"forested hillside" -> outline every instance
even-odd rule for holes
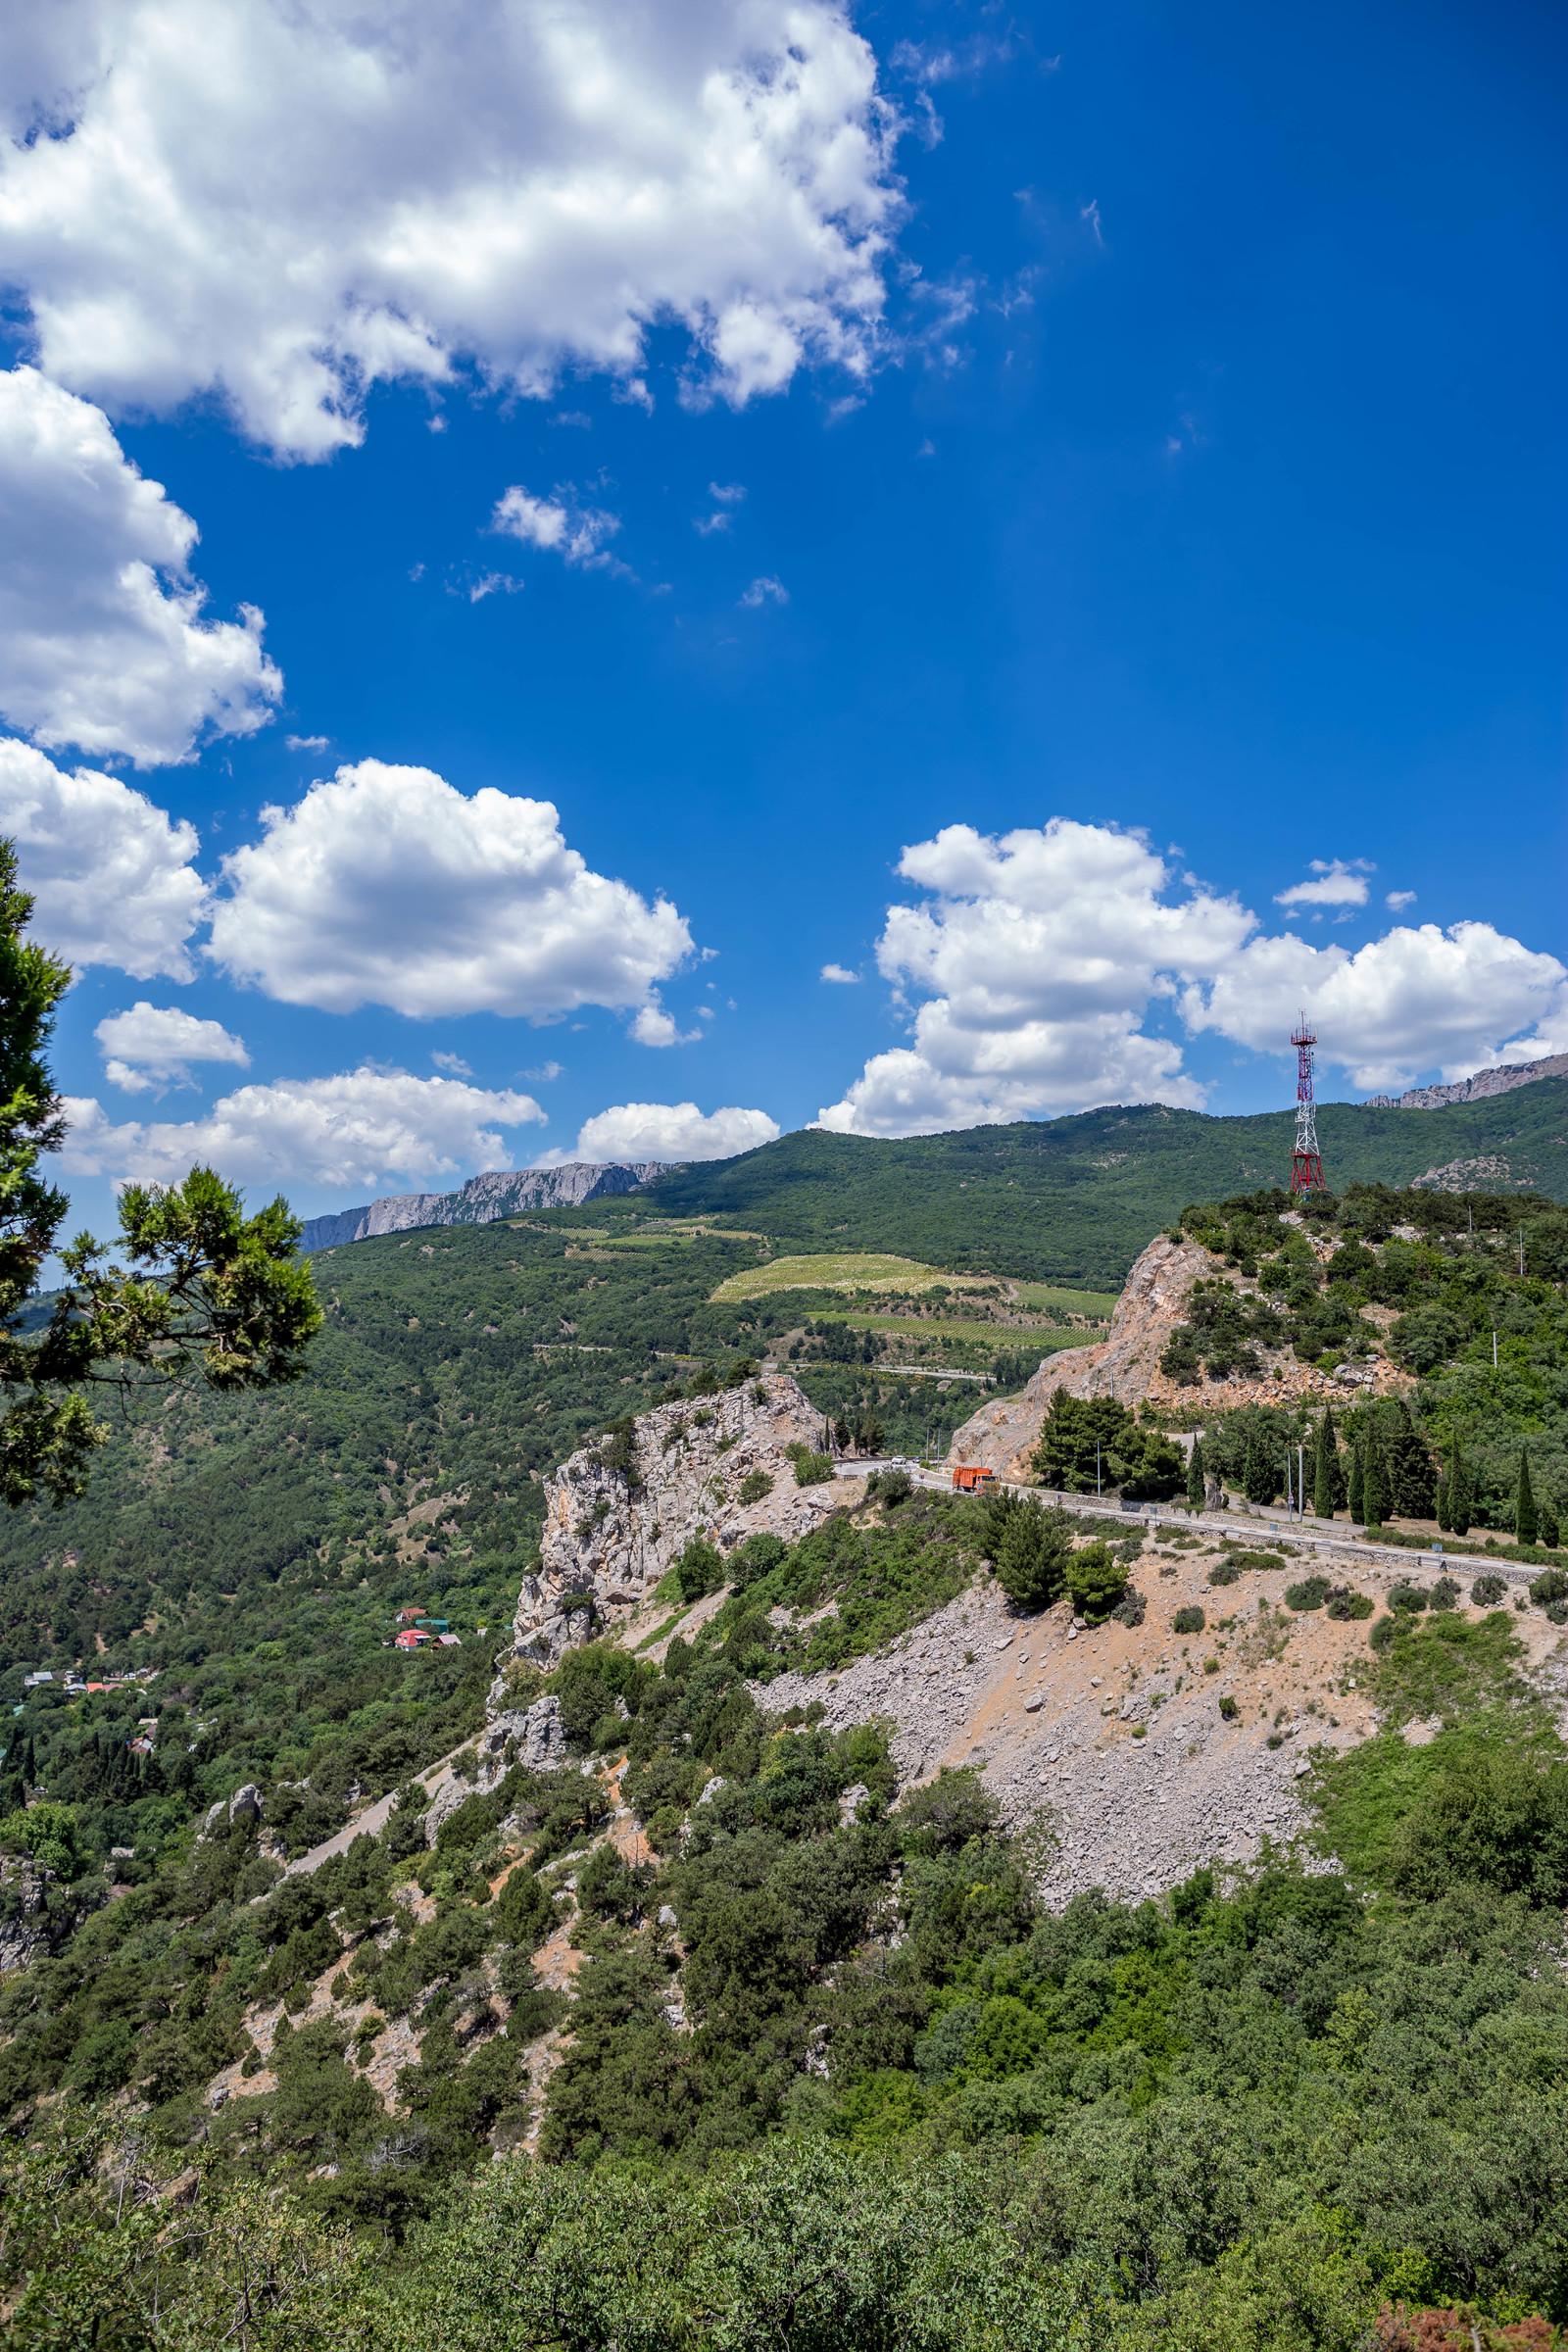
[[[1102,1108],[1069,1118],[887,1142],[802,1130],[730,1161],[696,1166],[661,1179],[648,1197],[663,1214],[724,1216],[797,1246],[895,1250],[940,1264],[1117,1289],[1151,1235],[1193,1201],[1215,1200],[1289,1180],[1294,1112],[1220,1118],[1155,1105]],[[1357,1183],[1404,1187],[1439,1169],[1448,1191],[1533,1191],[1568,1202],[1568,1081],[1551,1078],[1495,1098],[1428,1111],[1323,1103],[1317,1120],[1330,1183],[1339,1191]]]

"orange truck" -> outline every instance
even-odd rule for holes
[[[968,1493],[979,1491],[987,1485],[995,1482],[995,1474],[991,1469],[979,1466],[957,1465],[953,1472],[953,1486],[955,1491]]]

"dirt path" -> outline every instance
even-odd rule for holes
[[[284,1875],[315,1872],[328,1859],[347,1852],[354,1839],[361,1835],[378,1836],[387,1823],[395,1804],[397,1792],[394,1788],[363,1810],[332,1837],[288,1863]],[[471,1744],[471,1737],[459,1748],[414,1777],[435,1798],[454,1779],[456,1757]]]

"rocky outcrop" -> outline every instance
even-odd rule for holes
[[[1054,1393],[1061,1386],[1075,1398],[1107,1396],[1135,1409],[1147,1399],[1158,1407],[1189,1408],[1200,1398],[1204,1412],[1250,1403],[1280,1403],[1397,1393],[1411,1386],[1409,1378],[1380,1356],[1332,1374],[1301,1362],[1288,1349],[1259,1349],[1260,1374],[1203,1381],[1200,1389],[1181,1385],[1160,1371],[1159,1359],[1176,1327],[1186,1321],[1192,1287],[1202,1277],[1225,1273],[1243,1295],[1254,1295],[1257,1285],[1229,1272],[1221,1260],[1194,1242],[1175,1243],[1162,1233],[1138,1257],[1114,1311],[1106,1340],[1048,1357],[1021,1393],[982,1407],[955,1434],[948,1460],[982,1465],[1004,1477],[1024,1479]],[[1393,1320],[1387,1310],[1373,1308],[1368,1320]]]
[[[306,1220],[300,1248],[309,1253],[381,1235],[417,1228],[492,1222],[527,1209],[581,1205],[596,1199],[633,1192],[666,1170],[663,1163],[564,1163],[555,1167],[516,1171],[491,1171],[470,1180],[455,1193],[386,1197],[366,1205]]]
[[[1530,1062],[1483,1070],[1455,1083],[1409,1090],[1397,1099],[1382,1096],[1368,1097],[1367,1107],[1411,1107],[1434,1108],[1502,1094],[1543,1079],[1568,1076],[1568,1054],[1556,1054]]]
[[[441,1825],[472,1794],[488,1794],[503,1779],[514,1763],[535,1772],[561,1771],[567,1763],[565,1735],[558,1696],[545,1693],[528,1708],[491,1712],[474,1753],[474,1772],[471,1780],[456,1774],[439,1788],[424,1817],[425,1843],[434,1848]],[[500,1681],[492,1694],[492,1705],[505,1683]]]
[[[844,1497],[829,1485],[800,1489],[786,1446],[821,1446],[823,1420],[792,1378],[771,1373],[709,1398],[661,1406],[635,1420],[630,1460],[621,1468],[608,1466],[599,1443],[576,1451],[548,1482],[540,1569],[523,1580],[514,1625],[514,1655],[551,1667],[599,1628],[614,1629],[647,1598],[692,1538],[702,1535],[725,1552],[753,1533],[768,1529],[793,1543],[840,1506]],[[744,1483],[759,1475],[772,1484],[750,1503],[740,1500]]]
[[[39,1865],[31,1854],[0,1856],[0,1981],[28,1968],[34,1958],[44,1956],[58,1936],[58,1922],[53,1933],[46,1894],[57,1874]]]

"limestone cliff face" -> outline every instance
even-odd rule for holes
[[[666,1170],[662,1163],[605,1164],[572,1162],[546,1169],[486,1172],[452,1193],[382,1198],[368,1204],[306,1220],[300,1248],[307,1253],[391,1233],[435,1226],[489,1223],[533,1208],[581,1205],[596,1199],[632,1192]]]
[[[831,1486],[799,1489],[784,1447],[795,1442],[814,1449],[822,1444],[823,1419],[791,1377],[770,1373],[713,1397],[662,1405],[635,1420],[632,1460],[624,1470],[606,1467],[597,1443],[575,1452],[548,1482],[540,1569],[524,1580],[514,1622],[514,1655],[548,1666],[590,1637],[596,1619],[612,1631],[643,1602],[693,1536],[704,1536],[724,1551],[761,1529],[794,1542],[841,1505],[845,1496]],[[744,1506],[738,1494],[748,1475],[758,1471],[773,1481],[770,1493]]]
[[[1134,1409],[1147,1399],[1164,1408],[1201,1404],[1205,1411],[1251,1403],[1281,1403],[1304,1398],[1316,1402],[1357,1395],[1393,1394],[1411,1386],[1410,1379],[1382,1357],[1335,1376],[1299,1362],[1289,1349],[1260,1349],[1261,1375],[1203,1381],[1200,1388],[1180,1385],[1159,1371],[1159,1359],[1175,1328],[1188,1319],[1188,1300],[1196,1281],[1223,1273],[1243,1295],[1254,1296],[1258,1285],[1228,1272],[1222,1260],[1193,1242],[1174,1243],[1162,1233],[1138,1257],[1114,1311],[1107,1339],[1047,1357],[1021,1394],[981,1407],[955,1435],[948,1459],[987,1466],[1003,1477],[1025,1478],[1053,1396],[1059,1386],[1075,1398],[1107,1396]],[[1392,1321],[1392,1313],[1373,1308],[1367,1319]],[[1322,1257],[1334,1245],[1313,1243]]]

